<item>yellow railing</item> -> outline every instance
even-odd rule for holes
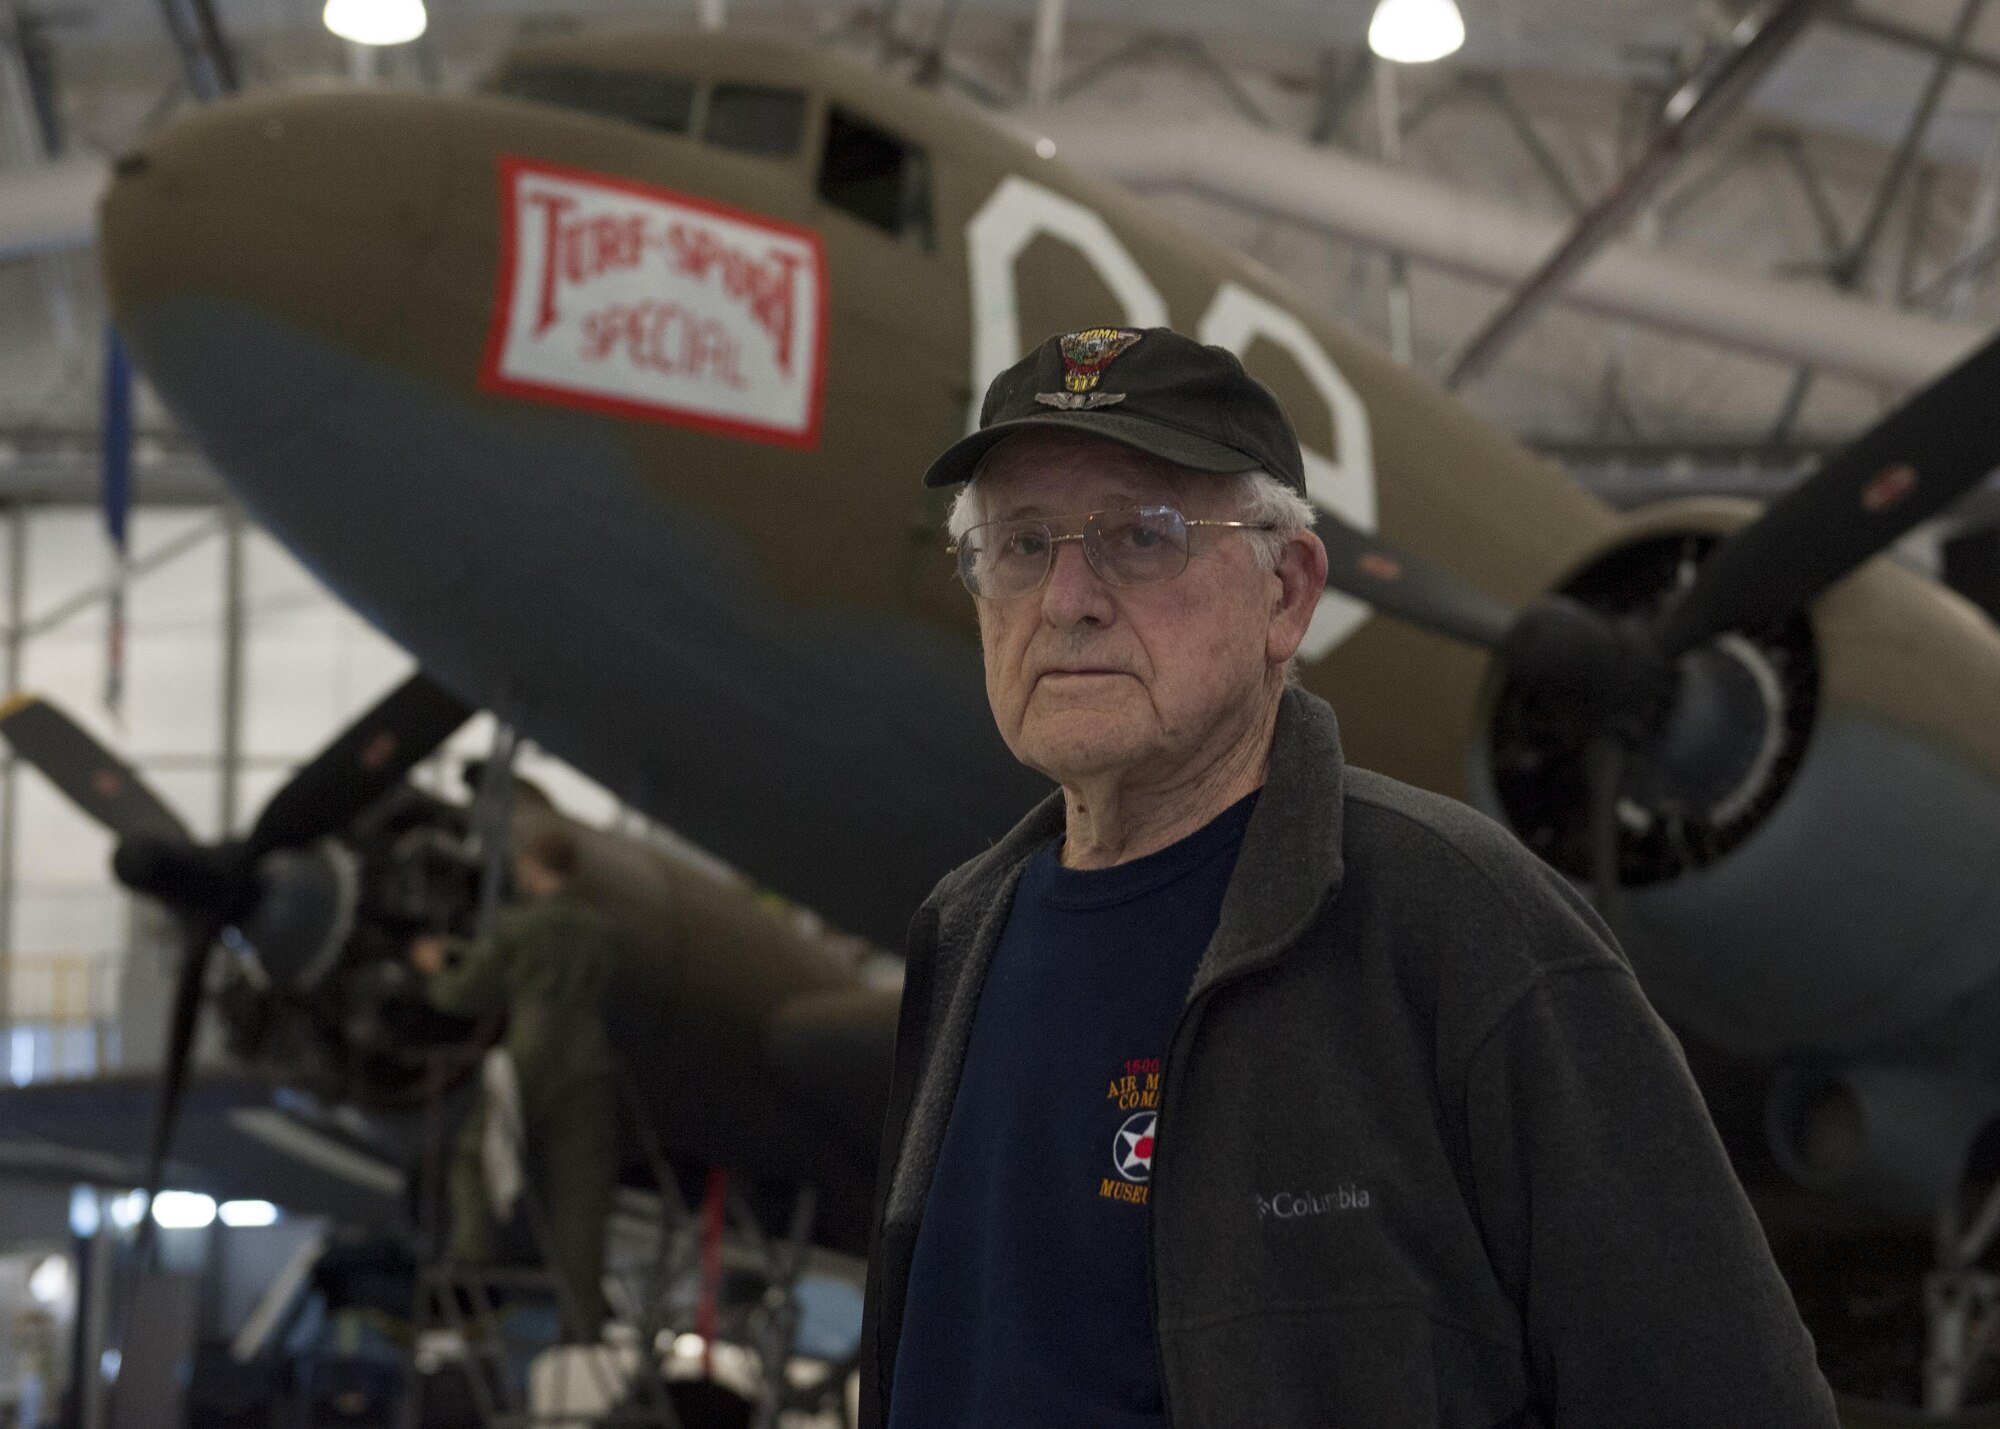
[[[60,1025],[91,1024],[115,1017],[117,973],[114,960],[101,955],[77,953],[22,953],[11,954],[6,961],[11,975],[7,1011],[13,1021]]]

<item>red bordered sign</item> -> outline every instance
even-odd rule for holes
[[[823,245],[815,232],[674,190],[514,157],[499,160],[502,238],[497,304],[480,382],[488,390],[803,449],[817,446],[821,416],[827,327],[827,280]]]

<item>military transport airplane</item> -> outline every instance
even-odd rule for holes
[[[0,1163],[15,1171],[118,1185],[170,1184],[226,1197],[256,1195],[379,1230],[410,1230],[423,1106],[441,1084],[461,1080],[493,1030],[428,1008],[406,959],[416,934],[472,930],[486,873],[477,810],[418,791],[402,777],[471,712],[420,674],[390,693],[273,796],[246,839],[204,847],[141,777],[52,704],[22,696],[0,711],[0,737],[118,839],[113,865],[126,885],[161,901],[195,937],[226,918],[222,968],[204,976],[202,956],[188,957],[165,1083],[169,1098],[191,1103],[160,1168],[141,1159],[154,1100],[151,1076],[49,1084],[10,1093],[0,1114]],[[649,1143],[678,1176],[714,1164],[743,1172],[752,1198],[812,1185],[817,1243],[862,1254],[899,991],[865,978],[860,947],[811,931],[740,878],[681,853],[570,821],[533,784],[517,780],[506,818],[512,843],[563,826],[579,845],[578,892],[608,917],[617,958],[606,1008],[628,1101],[629,1181],[657,1193],[660,1167],[643,1164]],[[205,990],[237,1072],[187,1080],[194,992]]]
[[[1764,513],[1722,501],[1680,501],[1620,517],[1420,377],[1302,307],[1277,279],[978,115],[837,56],[731,35],[601,35],[523,45],[481,94],[273,92],[196,111],[121,160],[103,212],[103,254],[117,321],[161,395],[259,520],[456,695],[500,714],[655,818],[842,926],[891,945],[930,882],[1004,830],[1041,789],[1001,748],[984,705],[971,609],[940,548],[941,500],[916,484],[927,458],[964,430],[986,380],[1045,334],[1099,324],[1168,324],[1238,350],[1293,415],[1335,570],[1303,653],[1304,684],[1334,701],[1354,760],[1482,805],[1558,866],[1595,884],[1653,998],[1684,1035],[1719,1107],[1747,1108],[1792,1182],[1926,1225],[1959,1201],[1999,1111],[2000,898],[2000,632],[1950,592],[1873,556],[1988,472],[2000,454],[1988,412],[2000,354],[1989,347]],[[1985,1241],[1965,1205],[1941,1242],[1930,1407],[1950,1410],[1968,1384],[1948,1363],[1968,1332]]]

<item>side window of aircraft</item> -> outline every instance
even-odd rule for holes
[[[805,114],[805,94],[798,90],[719,82],[710,93],[703,136],[709,144],[746,153],[783,157],[797,152],[802,140]]]
[[[611,71],[564,65],[537,64],[516,66],[503,75],[494,87],[501,94],[637,123],[647,127],[677,133],[688,133],[694,108],[695,84],[688,78],[631,71]]]
[[[926,151],[834,105],[829,114],[826,143],[818,180],[818,195],[831,204],[915,246],[928,250],[935,246],[931,212],[930,170]]]

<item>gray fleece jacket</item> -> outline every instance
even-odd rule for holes
[[[1179,1429],[1835,1429],[1836,1413],[1811,1345],[1677,1049],[1589,906],[1497,826],[1464,806],[1343,765],[1332,710],[1296,689],[1283,696],[1267,782],[1165,1063],[1150,1205],[1152,1309],[1168,1418]],[[1063,804],[1054,796],[990,851],[945,878],[913,921],[861,1350],[863,1429],[886,1422],[909,1266],[982,984],[1025,859],[1062,830]]]

